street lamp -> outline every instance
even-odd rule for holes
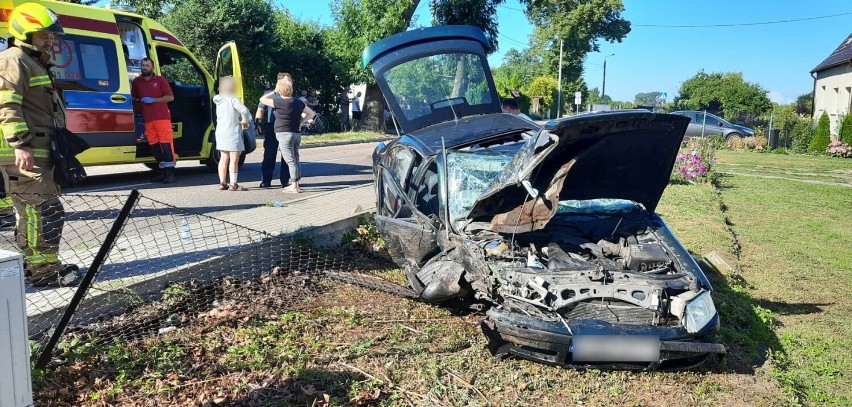
[[[611,56],[612,56],[616,55],[614,53],[604,57],[603,68],[603,81],[601,95],[601,102],[603,102],[605,98],[605,94],[606,74],[606,59]]]

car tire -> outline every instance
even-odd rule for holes
[[[155,162],[154,163],[148,162],[142,164],[146,166],[146,167],[154,171],[160,170],[159,169],[159,163]]]
[[[725,138],[726,143],[729,148],[736,147],[734,144],[737,144],[742,141],[743,138],[741,134],[734,132],[728,134]]]
[[[205,163],[209,169],[215,172],[218,171],[218,166],[220,159],[220,151],[216,147],[215,143],[212,144],[210,154],[207,160],[205,160]],[[246,153],[242,153],[239,160],[238,168],[242,167],[244,163],[246,158]]]

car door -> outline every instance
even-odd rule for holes
[[[379,204],[375,218],[378,229],[383,232],[388,253],[397,264],[413,264],[419,266],[425,263],[438,249],[435,229],[431,222],[420,213],[413,204],[410,192],[415,186],[409,185],[415,165],[423,159],[416,153],[405,146],[394,146],[383,156],[379,165],[378,182]]]
[[[711,114],[706,115],[705,123],[704,136],[706,137],[710,136],[717,135],[721,136],[725,134],[726,128],[724,124],[721,119]]]
[[[233,76],[236,82],[236,96],[240,101],[245,102],[244,99],[241,66],[237,47],[234,41],[230,41],[222,46],[217,53],[217,58],[214,70],[214,86],[213,93],[217,92],[219,79],[226,76]]]
[[[697,112],[686,112],[681,115],[689,117],[690,121],[684,138],[688,138],[701,137],[702,131],[702,117],[703,115]]]

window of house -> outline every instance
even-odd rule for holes
[[[118,69],[116,45],[112,40],[67,34],[57,38],[51,51],[51,62],[55,65],[51,68],[58,87],[66,90],[114,92],[118,90],[120,78]]]

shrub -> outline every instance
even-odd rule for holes
[[[706,139],[699,139],[688,142],[685,151],[678,155],[672,175],[672,179],[691,182],[708,181],[712,180],[715,176],[715,167],[716,159],[715,155],[716,149],[712,142]]]
[[[731,149],[737,150],[744,149],[747,147],[745,140],[742,138],[733,138],[735,139],[728,140],[727,143],[728,148]]]
[[[789,131],[789,137],[791,141],[790,148],[794,151],[800,153],[806,152],[815,132],[812,121],[809,119],[798,119],[791,127]]]
[[[839,140],[835,140],[830,143],[828,147],[827,152],[830,156],[848,158],[852,158],[852,147],[848,144]]]
[[[848,144],[852,144],[852,114],[848,114],[843,117],[838,135],[838,140],[844,143]]]
[[[727,144],[724,138],[720,135],[712,135],[707,137],[706,136],[707,141],[714,150],[719,150],[727,148]]]
[[[830,140],[830,122],[827,113],[823,112],[819,119],[814,135],[808,147],[808,152],[815,153],[821,153],[827,150]]]

